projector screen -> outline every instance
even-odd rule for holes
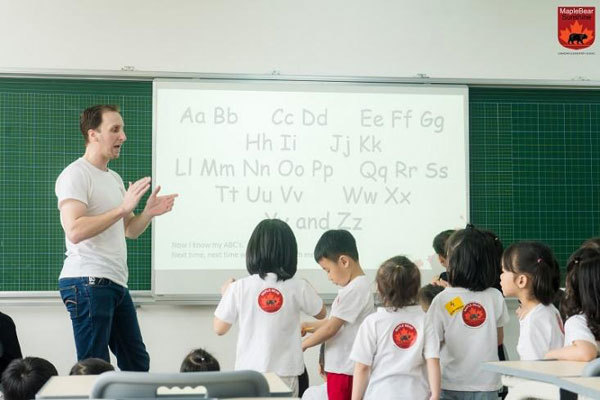
[[[313,257],[314,246],[323,232],[330,229],[347,229],[356,237],[361,265],[371,277],[383,260],[396,255],[406,255],[421,268],[423,285],[442,270],[432,247],[433,237],[442,230],[463,227],[468,219],[468,93],[467,87],[321,82],[154,80],[153,182],[162,186],[162,193],[179,193],[172,212],[153,221],[153,291],[156,296],[216,296],[225,278],[246,276],[245,249],[253,229],[264,218],[278,218],[286,221],[295,233],[298,244],[298,276],[308,279],[321,294],[337,292]]]

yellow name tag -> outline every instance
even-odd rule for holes
[[[464,303],[463,303],[461,298],[460,297],[456,297],[444,305],[446,306],[445,307],[448,312],[451,316],[456,312],[460,310],[464,307]]]

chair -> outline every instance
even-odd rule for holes
[[[582,372],[582,376],[587,377],[595,377],[600,376],[600,358],[596,358],[596,359],[589,362],[584,368]]]
[[[253,371],[207,372],[175,373],[164,373],[124,372],[117,371],[100,374],[93,386],[90,395],[90,399],[134,399],[138,398],[151,399],[160,399],[175,398],[180,399],[201,398],[205,396],[193,395],[181,395],[167,396],[157,395],[158,387],[180,388],[201,386],[206,388],[206,397],[216,398],[247,397],[270,397],[269,387],[266,379],[261,373]]]

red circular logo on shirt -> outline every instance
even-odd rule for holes
[[[462,314],[462,318],[464,322],[467,326],[476,328],[481,326],[485,322],[486,318],[486,312],[483,306],[476,302],[472,302],[467,304],[463,307]]]
[[[267,288],[260,293],[258,297],[258,304],[260,308],[264,311],[268,313],[274,313],[280,310],[283,304],[283,297],[281,293],[277,289],[271,288]]]
[[[417,331],[414,326],[408,323],[399,323],[395,328],[393,332],[392,337],[394,342],[399,348],[403,349],[407,349],[411,347],[416,341],[417,337]]]

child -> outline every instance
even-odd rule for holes
[[[334,284],[341,286],[331,308],[329,318],[321,322],[302,324],[305,330],[317,329],[312,335],[303,341],[302,346],[303,350],[325,342],[325,370],[327,374],[327,392],[329,400],[350,400],[352,392],[352,377],[354,370],[354,364],[349,356],[358,329],[365,317],[374,311],[374,300],[369,281],[365,276],[360,264],[355,239],[347,230],[329,230],[322,235],[315,247],[314,256],[317,262],[327,273],[329,278]]]
[[[432,244],[435,251],[438,257],[440,264],[446,269],[448,268],[448,264],[446,246],[446,242],[449,237],[456,231],[453,230],[446,230],[441,232],[435,236]],[[449,286],[448,285],[448,280],[447,271],[443,271],[439,276],[440,277],[434,279],[433,284],[445,287]]]
[[[376,278],[377,288],[384,307],[379,308],[377,313],[367,316],[359,328],[352,350],[350,358],[356,362],[355,366],[352,397],[353,400],[382,398],[434,400],[439,399],[440,390],[439,340],[431,327],[425,324],[425,314],[416,301],[420,285],[420,272],[416,265],[404,256],[398,256],[385,261],[378,270]]]
[[[587,241],[570,256],[567,262],[567,273],[565,283],[565,293],[560,304],[560,308],[561,316],[565,322],[571,316],[581,313],[581,304],[578,295],[578,276],[576,273],[575,268],[583,260],[585,260],[600,256],[600,247],[596,248],[594,247],[586,246]]]
[[[3,396],[5,400],[27,400],[34,399],[36,394],[51,377],[59,375],[56,369],[49,361],[44,359],[35,357],[25,357],[27,358],[13,360],[7,367],[2,375]]]
[[[222,290],[223,296],[215,312],[214,331],[219,335],[225,334],[234,322],[239,321],[239,331],[236,354],[235,369],[240,370],[248,369],[263,372],[275,372],[292,390],[294,398],[298,394],[298,377],[304,370],[303,355],[301,345],[300,312],[322,319],[327,314],[321,299],[309,283],[301,279],[294,279],[297,267],[297,243],[291,228],[283,221],[276,219],[267,219],[260,222],[254,230],[247,245],[246,256],[246,264],[249,276],[234,282],[226,282]]]
[[[197,349],[190,352],[185,358],[182,363],[180,368],[180,372],[193,372],[216,371],[220,371],[220,367],[219,363],[211,354],[206,351],[202,349]]]
[[[489,399],[497,399],[497,393],[501,386],[500,377],[496,374],[482,370],[482,363],[490,361],[498,361],[498,347],[503,341],[503,327],[508,321],[508,313],[502,294],[493,287],[497,279],[496,262],[496,248],[491,236],[469,224],[465,229],[455,232],[448,240],[448,276],[450,286],[434,298],[427,315],[428,322],[432,324],[441,342],[440,359],[442,367],[442,390],[441,399],[462,399],[466,398]]]
[[[573,361],[590,361],[597,357],[600,346],[600,255],[588,255],[589,257],[575,262],[572,270],[568,272],[567,279],[575,280],[577,285],[566,285],[566,297],[577,297],[576,307],[572,309],[576,314],[569,316],[565,324],[565,339],[563,348],[552,350],[546,354],[546,358]],[[589,248],[585,250],[596,251]]]
[[[0,312],[0,345],[1,349],[0,354],[0,376],[10,363],[13,360],[22,358],[21,348],[19,343],[15,325],[11,317],[10,316]]]
[[[418,292],[417,297],[419,303],[424,312],[427,312],[434,298],[445,289],[441,286],[432,284],[428,284],[420,288]]]
[[[550,248],[540,242],[524,241],[513,244],[507,248],[503,255],[502,264],[501,286],[504,295],[518,298],[520,302],[520,311],[519,315],[520,331],[517,347],[517,351],[521,360],[534,360],[543,359],[545,354],[550,350],[562,347],[564,337],[562,320],[559,312],[552,303],[559,288],[560,273],[558,264]]]
[[[327,376],[325,372],[324,365],[324,354],[325,348],[324,344],[321,344],[319,351],[318,368],[318,372],[324,382],[323,384],[316,386],[312,386],[306,389],[306,390],[302,396],[302,400],[328,400],[327,395]]]
[[[114,367],[109,363],[102,359],[96,358],[89,358],[80,361],[75,364],[72,368],[69,375],[98,375],[110,371],[115,371]]]

